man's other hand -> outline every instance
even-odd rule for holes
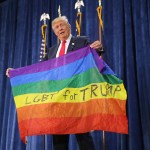
[[[9,77],[10,77],[9,72],[11,70],[13,70],[13,68],[8,68],[6,71],[6,76]]]
[[[90,45],[91,48],[96,49],[100,49],[102,47],[102,43],[101,42],[97,40],[98,41],[96,41],[91,44]]]

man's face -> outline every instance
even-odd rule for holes
[[[61,21],[63,20],[56,22],[53,26],[53,30],[57,37],[61,40],[65,40],[69,37],[70,33],[70,24],[65,22],[66,21]]]

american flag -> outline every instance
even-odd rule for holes
[[[45,50],[46,48],[45,43],[43,38],[41,42],[41,47],[40,51],[39,60],[40,62],[43,61],[44,57]]]

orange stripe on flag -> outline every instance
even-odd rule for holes
[[[126,105],[126,101],[119,100],[113,99],[97,99],[89,101],[88,101],[84,103],[51,103],[35,105],[31,105],[17,109],[18,117],[18,121],[29,119],[38,118],[48,118],[53,117],[51,118],[72,117],[76,117],[87,116],[95,114],[103,114],[122,115],[126,115],[125,109]]]

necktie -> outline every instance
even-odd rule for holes
[[[66,41],[62,41],[61,50],[60,48],[59,56],[61,56],[65,54],[65,45]]]

